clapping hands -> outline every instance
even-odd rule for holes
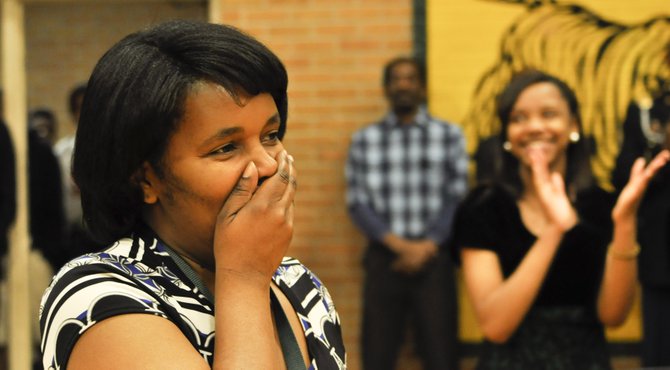
[[[670,159],[670,151],[664,150],[657,154],[646,166],[644,158],[638,158],[634,163],[631,169],[629,180],[621,192],[618,198],[615,206],[612,212],[612,219],[619,220],[636,216],[637,210],[650,181],[662,167],[666,165]]]
[[[550,169],[548,158],[546,154],[541,150],[530,150],[529,157],[531,162],[532,182],[545,214],[551,224],[555,225],[564,231],[569,229],[574,226],[577,222],[578,217],[566,193],[563,177],[557,172]]]

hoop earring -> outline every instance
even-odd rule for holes
[[[502,146],[503,148],[506,152],[510,152],[512,148],[512,146],[510,142],[509,141],[505,141]]]
[[[569,134],[569,138],[570,142],[575,143],[579,141],[580,140],[580,136],[579,132],[575,131],[574,131]]]

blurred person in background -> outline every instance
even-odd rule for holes
[[[637,240],[642,248],[638,259],[639,269],[639,278],[642,290],[642,319],[643,329],[641,353],[643,367],[670,366],[670,321],[667,316],[670,311],[670,166],[663,167],[650,183],[639,208],[638,219]],[[666,87],[647,102],[633,102],[629,106],[626,120],[623,125],[623,141],[612,176],[612,181],[617,191],[622,191],[635,161],[639,157],[652,158],[662,151],[670,148],[670,84],[661,84]]]
[[[35,118],[39,120],[50,115],[44,114],[47,110],[40,109],[31,111],[28,118],[28,176],[29,230],[31,238],[31,249],[29,257],[30,280],[29,300],[30,304],[33,341],[35,347],[34,356],[34,369],[41,369],[41,359],[39,355],[39,330],[38,311],[42,294],[50,282],[54,272],[73,256],[69,255],[64,248],[64,238],[65,222],[62,198],[60,165],[53,152],[51,144],[46,137],[42,135],[45,131],[34,125]]]
[[[7,312],[6,269],[6,259],[9,248],[9,230],[14,221],[16,213],[16,187],[15,158],[13,144],[8,128],[4,122],[3,97],[3,92],[0,88],[0,366],[4,366],[6,361],[7,325]]]
[[[620,325],[628,315],[634,299],[637,282],[637,259],[640,249],[636,240],[637,210],[648,183],[670,158],[669,151],[662,151],[647,166],[644,159],[636,159],[625,186],[617,198],[596,186],[590,167],[588,142],[582,139],[579,105],[573,91],[560,79],[539,71],[531,70],[517,74],[498,97],[498,116],[501,122],[500,170],[493,182],[475,187],[468,195],[457,212],[451,246],[460,260],[466,288],[485,339],[483,349],[477,365],[477,369],[611,369],[604,327]]]
[[[54,151],[60,163],[62,184],[63,204],[66,222],[65,227],[65,244],[71,257],[85,253],[99,250],[102,246],[93,239],[86,229],[83,221],[82,214],[81,195],[78,187],[73,178],[71,169],[76,133],[78,126],[81,108],[86,90],[86,84],[82,83],[73,87],[69,93],[68,106],[72,122],[75,128],[74,132],[64,137],[57,141],[54,147]]]
[[[394,370],[399,350],[404,340],[408,321],[412,324],[415,346],[425,369],[457,369],[459,357],[457,335],[457,303],[453,263],[442,246],[450,234],[454,211],[467,189],[467,159],[464,136],[457,126],[431,116],[426,109],[426,75],[423,65],[414,58],[401,57],[389,61],[383,70],[383,87],[390,110],[381,121],[363,128],[353,135],[346,165],[348,211],[354,223],[368,239],[369,243],[364,258],[365,277],[363,299],[362,357],[364,370]]]
[[[57,127],[58,125],[57,120],[52,110],[48,108],[41,107],[31,110],[28,119],[28,123],[29,129],[34,130],[37,134],[37,136],[51,146],[55,145],[56,139]]]
[[[15,218],[16,210],[15,158],[12,140],[7,126],[4,121],[3,98],[2,90],[0,88],[0,257],[4,257],[8,250],[8,231]],[[0,274],[3,279],[5,277],[4,264],[0,267]]]

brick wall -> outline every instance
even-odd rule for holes
[[[359,344],[362,272],[360,266],[361,255],[366,242],[352,225],[346,213],[344,167],[349,139],[353,131],[381,116],[386,106],[380,85],[382,65],[395,55],[411,53],[412,47],[412,0],[332,0],[328,1],[292,0],[279,1],[265,0],[221,0],[221,19],[225,23],[236,25],[266,43],[284,62],[289,72],[289,123],[285,145],[295,158],[299,173],[295,220],[296,228],[295,238],[289,253],[297,257],[317,273],[329,289],[335,301],[342,322],[350,369],[359,369]],[[409,369],[411,360],[405,359],[399,368]]]
[[[25,8],[27,87],[29,109],[37,107],[47,107],[53,109],[59,121],[59,137],[69,133],[74,129],[67,107],[69,91],[74,85],[84,81],[88,78],[96,62],[108,48],[127,34],[157,22],[178,17],[192,19],[207,20],[207,9],[205,4],[172,2],[159,3],[155,2],[145,3],[138,1],[133,3],[89,2],[28,3]]]

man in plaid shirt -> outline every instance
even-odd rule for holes
[[[453,267],[447,253],[440,248],[450,234],[454,211],[467,189],[467,157],[464,137],[458,127],[430,116],[424,106],[426,95],[425,71],[421,63],[412,58],[401,57],[392,60],[385,66],[383,79],[385,94],[391,110],[380,122],[365,127],[353,135],[346,167],[348,208],[351,218],[370,241],[364,259],[365,277],[362,346],[364,370],[388,370],[394,368],[399,348],[403,341],[408,318],[413,324],[416,348],[423,361],[425,369],[457,369],[457,306]]]

